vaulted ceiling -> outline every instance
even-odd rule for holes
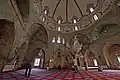
[[[45,22],[45,20],[49,26],[49,29],[54,30],[55,30],[65,33],[72,32],[80,30],[86,29],[96,22],[97,21],[105,14],[110,10],[113,5],[115,1],[116,0],[48,0],[50,1],[46,0],[42,0],[42,5],[44,13],[41,14],[44,16],[43,22]],[[46,17],[46,20],[45,19]]]
[[[83,15],[85,15],[89,14],[86,9],[87,9],[87,4],[93,4],[93,6],[94,8],[97,4],[97,0],[43,0],[43,6],[47,6],[49,9],[49,14],[48,15],[55,18],[56,21],[58,17],[61,16],[63,20],[63,22],[68,22],[66,21],[71,22],[72,17],[74,16],[78,17],[78,21]]]

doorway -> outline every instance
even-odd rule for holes
[[[35,57],[34,62],[34,67],[44,68],[44,64],[45,54],[44,56],[45,53],[43,49],[39,48],[37,49],[36,50],[37,56]]]

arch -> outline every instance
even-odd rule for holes
[[[0,19],[0,62],[1,66],[0,67],[0,71],[2,71],[6,63],[9,58],[10,52],[11,52],[13,48],[13,44],[15,39],[15,30],[14,23],[8,20],[4,19]]]
[[[111,61],[111,63],[112,65],[110,66],[114,68],[120,66],[119,63],[118,59],[116,58],[120,56],[120,44],[114,44],[110,46],[109,51],[109,57]]]
[[[47,39],[48,37],[48,33],[44,26],[42,24],[38,23],[33,23],[29,29],[28,31],[28,35],[30,38],[36,33],[38,33],[36,32],[40,30],[40,29],[44,31],[46,34]]]
[[[117,56],[119,56],[120,54],[120,44],[106,44],[103,49],[103,53],[107,64],[109,68],[116,68],[114,69],[118,68],[119,65],[120,67],[118,60],[117,61]]]
[[[46,30],[43,25],[42,25],[38,23],[34,23],[30,29],[30,33],[32,33],[30,39],[29,43],[30,42],[31,43],[35,41],[33,40],[37,41],[38,40],[45,44],[49,43],[48,42],[48,34]],[[42,36],[43,36],[43,38],[39,38]],[[32,29],[32,30],[31,31],[31,29]],[[36,38],[36,39],[35,40],[35,38]],[[42,39],[43,39],[43,40],[42,41]]]
[[[91,50],[87,55],[86,58],[87,56],[87,62],[89,67],[94,67],[95,66],[94,63],[94,59],[96,59],[94,54]]]
[[[32,27],[30,27],[28,32],[29,36],[29,43],[27,52],[26,56],[27,54],[26,59],[32,61],[33,61],[34,57],[32,57],[36,55],[35,53],[34,55],[34,50],[38,49],[39,48],[46,48],[48,43],[48,34],[46,30],[43,25],[42,25],[38,23],[35,23],[30,26]],[[29,53],[29,57],[28,55]]]
[[[44,68],[45,60],[45,53],[44,49],[40,48],[38,48],[33,51],[35,54],[36,54],[34,58],[34,64],[35,62],[35,58],[36,58],[40,59],[39,68]]]
[[[0,19],[0,52],[1,50],[0,55],[1,58],[0,59],[7,58],[9,58],[6,56],[8,56],[13,47],[13,45],[15,38],[14,40],[15,36],[15,32],[14,23],[8,20],[4,19]]]

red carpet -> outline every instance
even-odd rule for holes
[[[118,70],[104,70],[103,72],[99,72],[94,70],[86,71],[79,71],[78,73],[74,73],[74,71],[70,70],[52,70],[48,71],[39,69],[33,69],[30,77],[29,78],[25,78],[24,75],[24,70],[20,70],[15,72],[7,72],[0,75],[0,80],[120,80],[120,71]]]

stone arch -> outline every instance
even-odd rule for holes
[[[39,58],[40,59],[39,68],[44,68],[45,60],[45,53],[44,49],[40,48],[38,48],[33,51],[35,54],[34,59],[35,61],[35,58]]]
[[[2,58],[1,59],[6,57],[8,53],[12,50],[15,36],[15,32],[14,23],[5,19],[0,19],[0,42],[1,46],[0,44],[0,49],[1,53],[0,51],[1,54],[0,54]]]
[[[8,20],[4,19],[0,19],[0,64],[4,64],[2,65],[6,64],[6,60],[9,59],[9,55],[13,48],[13,44],[15,39],[15,30],[14,23]]]
[[[113,65],[110,65],[114,68],[119,66],[119,61],[118,63],[117,57],[120,56],[120,44],[114,44],[110,46],[109,51],[109,57],[111,60],[111,64]]]
[[[37,31],[41,30],[39,29],[43,30],[46,35],[46,36],[48,40],[48,33],[46,29],[42,24],[38,23],[33,23],[29,29],[28,32],[28,38],[30,41],[30,39],[36,32],[37,34]]]
[[[26,56],[27,54],[26,59],[27,60],[33,61],[34,57],[32,56],[35,56],[34,51],[35,49],[40,48],[46,48],[48,43],[48,34],[46,30],[43,25],[42,25],[38,23],[33,23],[35,24],[32,24],[28,32],[29,40],[29,41],[28,45],[29,43],[28,48]],[[29,57],[28,55],[29,53]]]
[[[103,49],[103,53],[107,64],[109,68],[118,68],[119,64],[118,59],[117,61],[117,56],[119,56],[120,54],[120,44],[106,44]]]

